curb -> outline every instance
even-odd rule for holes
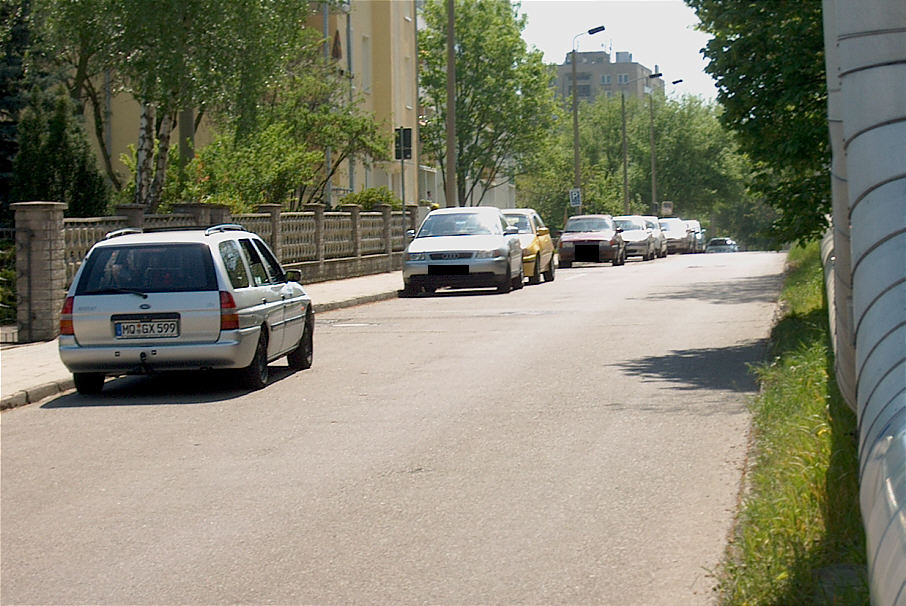
[[[74,379],[70,378],[51,382],[27,389],[18,391],[0,398],[0,410],[6,410],[38,402],[48,397],[74,389]],[[398,298],[398,289],[381,293],[366,295],[345,300],[313,305],[315,314],[358,305]]]

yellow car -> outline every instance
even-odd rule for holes
[[[532,209],[504,209],[503,213],[509,224],[518,228],[519,236],[523,251],[523,265],[524,275],[528,277],[529,284],[539,284],[543,275],[545,281],[549,282],[554,280],[556,265],[553,242],[550,236],[550,230],[544,224],[537,212]]]

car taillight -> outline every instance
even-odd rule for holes
[[[220,305],[221,315],[220,330],[235,330],[239,328],[239,317],[236,311],[236,305],[231,293],[224,291],[220,291]]]
[[[60,322],[60,335],[74,335],[74,329],[72,317],[74,302],[74,297],[70,296],[67,296],[61,311]]]

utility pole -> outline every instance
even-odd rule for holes
[[[445,194],[447,207],[458,206],[456,175],[456,113],[455,84],[456,80],[455,31],[454,27],[455,23],[454,0],[446,0],[447,16],[447,110],[446,133],[446,169]]]

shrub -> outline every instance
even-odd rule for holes
[[[402,208],[402,201],[398,198],[385,186],[369,188],[356,193],[348,194],[341,199],[343,204],[357,204],[361,206],[363,210],[370,211],[375,209],[382,204],[388,204],[397,210]]]

